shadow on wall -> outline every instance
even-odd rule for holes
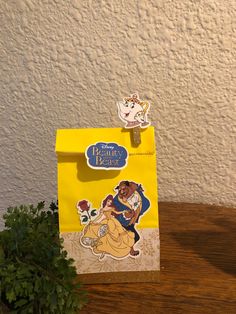
[[[224,219],[222,220],[219,219],[211,221],[217,226],[221,227],[219,231],[196,230],[183,232],[179,233],[171,233],[172,237],[183,247],[194,250],[197,254],[209,262],[209,263],[227,273],[232,275],[236,275],[236,236],[236,223],[229,220]],[[222,231],[222,226],[226,230]]]

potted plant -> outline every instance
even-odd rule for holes
[[[63,248],[58,229],[58,209],[56,204],[52,203],[46,212],[44,202],[40,202],[36,207],[32,205],[9,208],[4,216],[5,224],[5,230],[0,232],[0,294],[1,298],[0,309],[0,313],[8,313],[6,312],[21,314],[35,313],[50,314],[56,313],[61,314],[77,313],[78,311],[86,301],[85,294],[80,285],[76,280],[76,270],[71,259],[67,258],[67,253]]]

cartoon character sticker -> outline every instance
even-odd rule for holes
[[[90,208],[91,206],[87,200],[78,201],[77,206],[78,212],[80,216],[81,223],[85,225],[81,238],[81,244],[86,248],[91,249],[94,254],[99,256],[99,260],[103,259],[105,256],[109,256],[115,259],[122,259],[129,256],[136,257],[141,253],[133,246],[141,239],[135,227],[138,223],[141,215],[142,215],[150,208],[150,203],[143,193],[144,192],[141,185],[131,181],[121,181],[115,189],[116,195],[109,195],[102,201],[102,205],[99,211]]]
[[[90,203],[88,201],[84,200],[77,202],[77,210],[80,215],[80,218],[81,224],[86,224],[90,221],[94,220],[97,215],[97,211],[96,209],[92,209]]]
[[[148,120],[147,116],[150,106],[148,102],[140,100],[138,94],[134,94],[129,97],[124,98],[123,101],[121,101],[117,102],[118,112],[119,116],[122,121],[126,123],[124,128],[132,128],[140,126],[141,128],[145,128],[149,126],[151,124]]]

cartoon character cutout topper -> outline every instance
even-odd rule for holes
[[[138,184],[132,181],[121,181],[115,189],[116,193],[115,195],[108,194],[102,201],[100,210],[97,210],[92,207],[89,201],[83,200],[77,202],[77,210],[80,217],[81,224],[85,225],[81,237],[80,242],[83,247],[91,249],[93,254],[98,255],[101,261],[105,256],[109,256],[114,259],[121,259],[129,257],[138,257],[141,252],[135,248],[136,244],[140,239],[140,235],[136,229],[136,226],[144,213],[150,208],[150,202],[144,194],[144,191],[141,184]]]
[[[148,120],[147,116],[150,106],[148,102],[146,101],[141,101],[137,93],[133,94],[129,97],[124,98],[123,101],[121,101],[117,102],[118,109],[118,113],[121,120],[126,123],[124,128],[133,128],[138,127],[145,128],[147,127],[151,124]]]

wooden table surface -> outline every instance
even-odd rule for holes
[[[81,312],[95,314],[132,313],[195,314],[213,313],[226,314],[236,314],[236,209],[203,205],[176,203],[159,203],[161,250],[161,283],[150,283],[87,285],[89,302]]]

